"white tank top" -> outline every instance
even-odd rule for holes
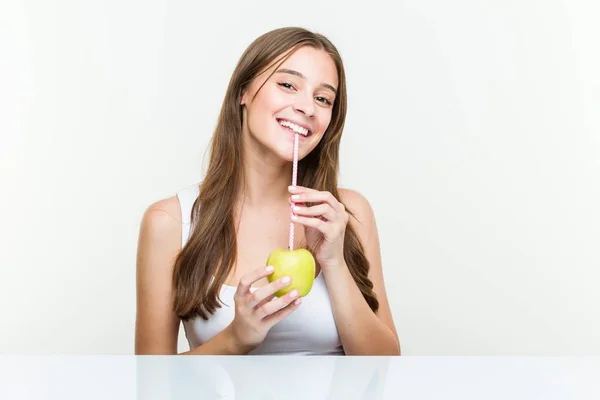
[[[297,309],[271,328],[264,341],[248,354],[254,355],[284,354],[295,355],[344,355],[333,315],[325,279],[320,273],[315,279],[311,292],[303,298],[302,304]],[[223,303],[209,319],[205,321],[198,317],[183,322],[186,337],[191,349],[194,348],[210,339],[229,325],[234,317],[234,303],[233,296],[237,287],[226,285],[222,285],[220,292],[220,298]],[[192,206],[199,194],[199,185],[193,185],[182,190],[177,193],[182,213],[182,248],[186,243],[190,234],[190,223]]]

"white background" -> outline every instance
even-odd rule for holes
[[[386,284],[405,355],[600,355],[600,72],[598,6],[595,1],[420,0],[356,3],[341,1],[263,2],[74,1],[12,1],[0,4],[0,215],[0,353],[133,353],[135,310],[135,258],[139,221],[147,205],[201,179],[207,147],[230,74],[243,50],[256,36],[279,26],[298,25],[326,34],[340,49],[348,71],[349,111],[342,147],[341,184],[365,193],[375,209],[380,231]]]

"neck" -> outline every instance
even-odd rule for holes
[[[270,156],[250,146],[246,146],[244,157],[244,175],[242,178],[243,189],[240,200],[245,204],[249,206],[265,206],[270,207],[276,205],[286,204],[289,197],[288,187],[292,182],[292,167],[291,163],[283,161],[277,157]]]

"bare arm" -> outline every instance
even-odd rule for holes
[[[176,198],[169,198],[152,204],[143,215],[139,232],[136,269],[136,315],[135,338],[135,354],[177,354],[177,344],[180,320],[172,311],[172,275],[175,258],[181,249],[181,221],[175,216],[180,215],[179,206]],[[202,345],[182,354],[242,354],[246,350],[237,346],[231,335],[230,330],[226,329]]]
[[[355,212],[358,222],[351,217],[349,223],[353,224],[365,248],[366,256],[370,263],[369,277],[374,286],[374,291],[379,301],[379,309],[377,313],[373,313],[353,279],[346,264],[342,265],[338,268],[323,269],[326,281],[336,283],[328,285],[333,310],[343,346],[347,354],[384,355],[401,355],[401,350],[397,332],[393,320],[385,288],[383,277],[378,233],[374,214],[367,200],[356,192],[344,191],[345,198],[344,202]]]

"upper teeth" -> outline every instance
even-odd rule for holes
[[[281,120],[280,123],[283,126],[287,127],[291,129],[295,132],[301,134],[305,136],[309,133],[308,129],[304,128],[293,123],[285,120]]]

